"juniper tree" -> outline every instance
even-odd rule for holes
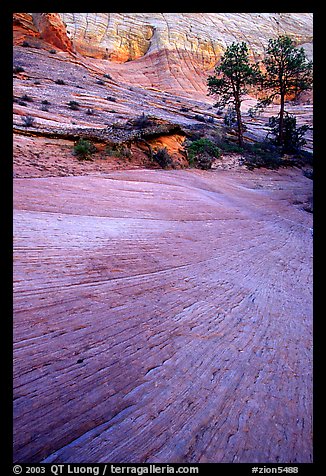
[[[243,96],[248,92],[248,87],[256,83],[260,76],[259,69],[257,64],[250,64],[248,48],[246,42],[238,43],[233,42],[226,50],[219,64],[215,69],[215,75],[209,76],[207,80],[209,95],[217,95],[217,101],[215,106],[222,109],[229,104],[233,104],[237,119],[236,126],[239,146],[243,147],[243,126],[241,114],[241,104],[243,100]]]
[[[277,98],[280,100],[280,109],[278,117],[274,119],[278,124],[277,143],[280,147],[284,145],[285,129],[285,99],[292,96],[296,98],[304,91],[311,89],[313,76],[312,72],[313,68],[313,63],[307,59],[304,49],[296,47],[294,42],[288,36],[282,35],[275,39],[270,39],[265,54],[263,64],[266,70],[262,76],[261,88],[264,92],[264,96],[258,103],[258,108],[262,108],[270,104]]]

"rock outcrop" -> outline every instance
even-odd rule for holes
[[[285,33],[294,38],[298,45],[305,45],[308,55],[312,55],[312,14],[252,13],[134,13],[130,14],[110,13],[63,13],[59,15],[67,26],[67,34],[79,52],[83,55],[119,63],[136,62],[124,68],[117,68],[124,79],[137,84],[154,87],[168,91],[178,92],[182,95],[197,91],[206,93],[206,83],[207,71],[212,70],[229,44],[234,41],[247,41],[252,55],[257,58],[261,57],[269,39]]]
[[[312,14],[306,13],[149,13],[33,13],[31,17],[26,14],[15,14],[15,21],[28,22],[32,19],[31,31],[36,29],[42,38],[64,51],[75,51],[85,57],[102,60],[102,67],[112,71],[125,81],[143,86],[156,88],[188,96],[193,92],[206,93],[206,83],[207,71],[211,71],[218,61],[226,47],[232,42],[245,40],[248,44],[252,55],[256,58],[261,57],[269,38],[273,38],[280,34],[287,34],[306,49],[308,56],[312,57]],[[128,63],[125,67],[116,65]]]
[[[37,28],[40,33],[40,37],[50,44],[64,51],[73,51],[72,43],[68,37],[67,34],[64,22],[62,20],[59,14],[55,13],[33,13],[33,21]]]
[[[62,13],[58,14],[67,26],[67,34],[75,45],[77,50],[88,56],[109,59],[119,62],[131,61],[139,58],[147,54],[152,54],[163,50],[168,51],[186,51],[202,60],[202,65],[208,69],[216,63],[222,51],[233,41],[247,41],[253,53],[260,55],[267,44],[269,38],[274,38],[277,34],[286,33],[295,39],[298,44],[312,44],[312,14],[278,13],[140,13]]]

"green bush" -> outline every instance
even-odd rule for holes
[[[206,170],[210,168],[214,159],[220,157],[220,149],[213,142],[206,138],[200,138],[190,143],[187,147],[188,156],[190,165],[199,168]]]
[[[158,163],[162,168],[166,168],[173,165],[173,161],[172,158],[168,152],[166,147],[162,148],[159,148],[152,156],[154,161]]]
[[[220,155],[220,151],[219,149],[213,142],[206,138],[201,138],[191,142],[191,143],[188,147],[188,153],[190,158],[195,158],[196,155],[200,153],[205,152],[209,153],[212,157],[218,158]]]
[[[70,109],[74,110],[78,110],[80,105],[77,101],[69,101],[68,105]]]
[[[32,97],[31,97],[26,94],[24,94],[21,98],[22,101],[27,102],[32,102],[34,101]]]
[[[131,151],[127,146],[123,145],[107,145],[106,148],[106,153],[110,156],[111,156],[122,159],[126,158],[130,158],[132,154]]]
[[[307,124],[299,127],[297,125],[295,116],[288,113],[285,113],[283,121],[283,140],[281,146],[284,153],[298,152],[306,142],[304,135],[310,128]],[[269,140],[274,144],[279,144],[280,142],[279,132],[280,116],[273,116],[269,118],[269,122],[268,124],[271,129],[270,134],[275,137]]]
[[[142,113],[141,115],[135,118],[132,122],[135,128],[142,129],[148,127],[152,124],[152,122],[149,116]]]
[[[75,143],[74,148],[74,154],[77,155],[78,159],[81,160],[91,160],[91,155],[97,150],[95,146],[89,141],[81,138]]]
[[[244,149],[237,144],[233,142],[229,142],[225,141],[220,143],[219,144],[220,149],[224,151],[222,152],[237,153],[243,153]]]
[[[25,71],[23,67],[19,65],[15,65],[14,67],[13,65],[13,73],[16,74],[20,73]]]
[[[35,119],[33,117],[28,115],[29,116],[24,116],[22,117],[23,123],[25,127],[29,127],[34,125]]]
[[[266,142],[257,142],[252,144],[245,144],[244,148],[242,153],[244,157],[244,163],[249,169],[260,168],[262,167],[270,169],[276,169],[283,165],[288,165],[283,160],[279,148],[276,147]]]

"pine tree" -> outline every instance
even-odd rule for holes
[[[229,104],[233,104],[237,120],[236,126],[239,146],[243,147],[244,142],[243,137],[243,125],[241,113],[241,104],[243,100],[243,96],[248,92],[248,86],[253,85],[260,78],[259,69],[257,64],[250,65],[248,48],[246,42],[241,43],[232,43],[226,50],[221,59],[220,64],[216,67],[214,76],[209,76],[207,80],[209,95],[217,95],[217,100],[216,107],[223,108]]]
[[[285,114],[285,103],[286,97],[294,96],[296,98],[304,91],[311,89],[313,76],[313,63],[307,60],[305,52],[303,48],[296,48],[294,42],[288,36],[282,35],[275,39],[270,39],[268,45],[263,63],[266,71],[262,76],[261,89],[267,94],[258,102],[258,107],[264,107],[272,103],[274,99],[278,97],[280,101],[280,109],[278,119],[278,130],[277,139],[279,147],[284,145],[285,126],[284,122]]]

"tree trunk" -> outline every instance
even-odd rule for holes
[[[240,147],[243,147],[244,143],[243,136],[243,131],[242,122],[240,106],[241,108],[241,100],[240,102],[239,98],[236,98],[235,104],[235,108],[237,117],[237,125],[238,139],[238,143]]]
[[[281,146],[283,145],[284,139],[284,116],[285,96],[285,95],[282,91],[281,94],[281,98],[280,111],[279,126],[279,130],[278,145]]]

